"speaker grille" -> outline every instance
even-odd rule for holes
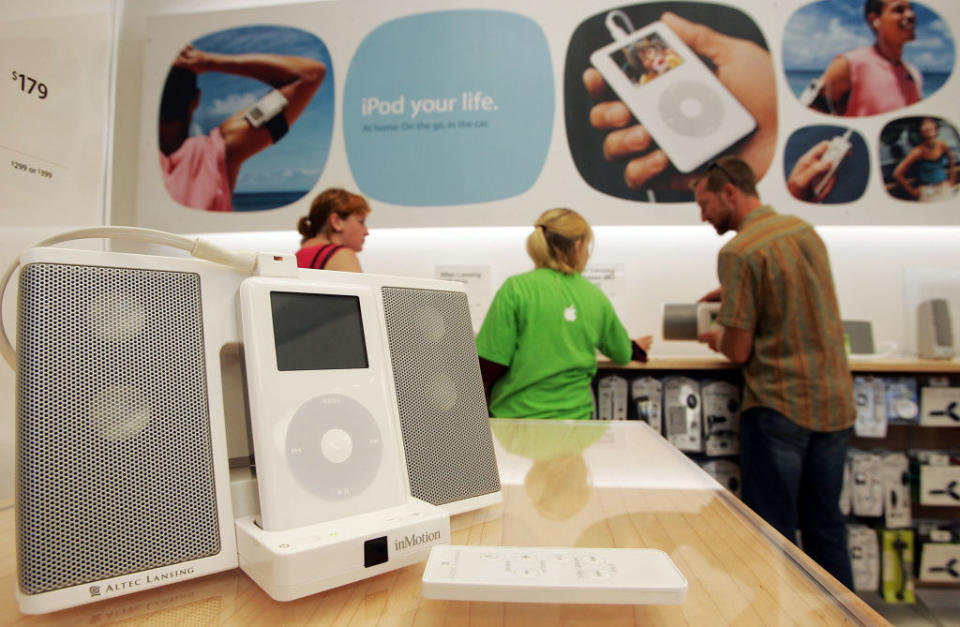
[[[221,551],[208,414],[199,276],[193,273],[40,263],[24,266],[20,279],[17,392],[17,533],[20,587],[24,594],[36,594],[214,555]]]
[[[385,287],[382,291],[388,337],[412,496],[438,506],[499,491],[500,485],[479,366],[466,295],[462,292]]]

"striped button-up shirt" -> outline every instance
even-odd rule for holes
[[[844,333],[826,249],[822,241],[810,224],[794,216],[777,214],[771,207],[761,207],[748,214],[735,237],[722,248],[718,260],[718,271],[722,292],[722,303],[718,321],[721,325],[754,332],[752,353],[744,367],[744,409],[761,406],[776,410],[803,427],[818,431],[835,431],[852,426],[856,414],[851,376],[845,353]]]

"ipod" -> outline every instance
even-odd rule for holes
[[[408,501],[398,416],[393,397],[384,321],[373,286],[324,281],[322,276],[310,280],[285,278],[251,277],[240,285],[240,306],[248,387],[248,398],[261,510],[259,524],[266,531],[286,530],[401,505]]]
[[[818,197],[822,194],[830,180],[836,173],[840,163],[849,153],[852,143],[850,139],[853,129],[849,128],[843,135],[834,136],[829,142],[828,147],[820,159],[831,164],[829,168],[816,184],[813,190],[814,196]]]
[[[277,115],[282,112],[288,103],[286,97],[278,90],[274,89],[266,94],[245,112],[245,118],[254,128],[258,128],[271,120]]]
[[[691,172],[703,163],[721,153],[756,129],[754,118],[683,41],[665,23],[657,21],[594,52],[590,58],[591,63],[602,75],[608,84],[650,134],[680,172]]]

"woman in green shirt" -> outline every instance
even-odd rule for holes
[[[596,350],[622,366],[633,358],[644,360],[652,341],[649,335],[632,342],[609,300],[598,287],[582,277],[590,252],[593,237],[591,227],[581,215],[571,209],[551,209],[540,215],[527,239],[527,251],[535,266],[534,270],[508,278],[498,291],[485,318],[477,339],[478,352],[492,417],[588,419],[595,413],[591,383],[597,369]]]

